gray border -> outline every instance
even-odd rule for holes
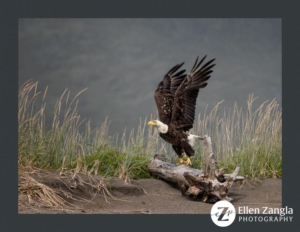
[[[93,230],[110,231],[181,231],[192,230],[197,231],[209,229],[234,231],[236,230],[251,231],[259,229],[277,231],[299,227],[298,213],[299,203],[294,186],[297,182],[294,174],[299,163],[299,156],[297,152],[297,132],[299,128],[299,109],[296,101],[298,90],[300,75],[298,67],[300,59],[299,45],[300,37],[299,27],[296,23],[299,6],[296,1],[254,0],[249,1],[233,0],[188,1],[172,0],[157,1],[143,0],[109,0],[105,1],[95,0],[84,1],[76,0],[29,0],[25,1],[7,0],[2,0],[0,12],[1,17],[0,24],[1,38],[0,67],[1,77],[1,144],[2,166],[0,170],[1,196],[1,231],[89,231]],[[212,223],[209,215],[18,215],[16,186],[17,178],[17,128],[18,46],[18,18],[102,18],[107,17],[112,18],[133,17],[150,18],[163,18],[167,17],[182,18],[282,18],[283,32],[283,162],[283,206],[294,207],[294,218],[292,223],[240,223],[236,222],[226,228],[219,228]]]

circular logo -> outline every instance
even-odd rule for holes
[[[230,202],[222,200],[214,204],[211,210],[211,217],[213,222],[218,226],[222,227],[226,227],[232,224],[235,219],[236,215],[236,212],[234,207]]]

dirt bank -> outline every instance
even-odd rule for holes
[[[72,190],[74,195],[82,200],[77,200],[67,199],[68,202],[76,206],[72,208],[60,207],[48,207],[32,204],[28,204],[27,196],[23,195],[19,195],[19,214],[50,214],[54,213],[97,214],[209,214],[212,206],[211,204],[194,201],[185,196],[182,196],[180,190],[170,184],[158,179],[149,179],[133,180],[130,185],[119,180],[115,179],[109,190],[115,198],[114,199],[106,195],[106,198],[90,191],[76,190]],[[233,205],[237,207],[240,206],[246,206],[260,208],[264,206],[275,207],[281,207],[282,201],[282,179],[263,179],[260,185],[254,184],[245,186],[241,188],[235,184],[230,190],[229,195],[233,200]],[[56,181],[50,179],[51,175],[48,175],[48,179],[44,177],[43,180],[48,187],[60,189],[61,188]]]

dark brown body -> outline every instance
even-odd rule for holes
[[[178,130],[175,130],[174,126],[170,126],[168,132],[166,133],[159,133],[162,138],[167,142],[171,144],[175,152],[178,156],[180,158],[184,157],[183,156],[183,152],[185,152],[188,157],[189,157],[193,156],[195,152],[191,145],[188,142],[188,136],[187,132],[182,131]]]

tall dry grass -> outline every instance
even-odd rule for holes
[[[54,110],[54,115],[51,128],[47,130],[45,111],[46,105],[45,98],[47,89],[43,92],[37,92],[37,82],[27,81],[19,90],[19,106],[18,117],[19,127],[18,131],[19,147],[19,162],[24,163],[28,162],[41,168],[60,168],[64,159],[67,168],[76,168],[79,162],[87,169],[92,167],[97,160],[99,174],[110,176],[117,176],[127,181],[133,178],[146,178],[150,176],[145,167],[154,153],[165,154],[168,161],[175,162],[176,156],[170,146],[160,138],[156,129],[147,125],[148,118],[140,120],[138,129],[116,135],[112,137],[108,136],[109,126],[108,119],[99,127],[91,130],[90,122],[82,120],[77,112],[78,99],[83,90],[70,100],[70,92],[66,89],[57,101]],[[281,132],[282,128],[282,115],[280,106],[275,100],[263,103],[259,108],[253,109],[254,96],[250,94],[248,102],[248,108],[244,110],[235,104],[232,109],[221,111],[219,109],[222,102],[218,103],[210,112],[206,111],[198,116],[192,133],[199,135],[208,135],[212,137],[214,151],[217,156],[219,166],[228,167],[228,172],[235,168],[236,164],[242,163],[241,173],[252,179],[264,177],[280,177],[282,173],[282,160],[281,156],[282,138]],[[203,147],[201,141],[195,145],[196,154],[192,161],[195,168],[202,168]],[[42,101],[38,109],[36,102],[37,97]],[[148,119],[155,119],[155,114]],[[84,126],[84,130],[79,129]]]
[[[257,109],[253,109],[254,96],[250,94],[247,104],[247,109],[245,110],[235,104],[232,109],[224,110],[223,114],[219,113],[219,107],[222,102],[218,103],[209,114],[199,115],[195,128],[195,133],[203,134],[207,134],[212,137],[214,152],[218,155],[219,166],[227,166],[231,171],[238,163],[242,163],[241,173],[252,179],[259,177],[282,177],[282,109],[275,99],[271,101],[267,101],[260,105]],[[197,143],[198,150],[204,150]]]

